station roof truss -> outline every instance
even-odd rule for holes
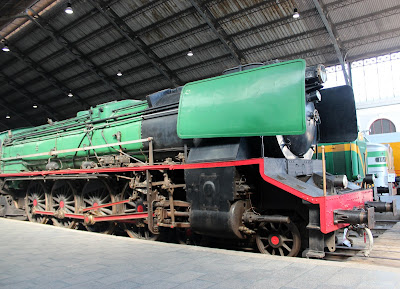
[[[59,120],[74,116],[77,112],[105,102],[126,99],[144,99],[147,94],[168,88],[176,87],[192,81],[220,75],[225,69],[253,62],[265,62],[277,60],[305,59],[308,65],[318,64],[346,66],[349,61],[400,51],[400,5],[398,0],[377,1],[369,0],[165,0],[6,0],[0,2],[0,49],[7,45],[9,52],[0,51],[0,131],[12,128],[39,125],[51,120]],[[69,3],[73,11],[72,15],[64,12]],[[299,11],[300,17],[293,18],[294,10]]]

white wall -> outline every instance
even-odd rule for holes
[[[366,133],[364,134],[369,134],[368,132],[371,125],[375,120],[382,118],[388,119],[388,120],[392,121],[396,128],[396,132],[400,132],[400,104],[391,104],[393,105],[375,107],[367,108],[357,109],[357,117],[358,121],[359,131]]]

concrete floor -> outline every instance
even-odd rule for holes
[[[395,268],[295,258],[286,258],[250,253],[137,240],[123,237],[104,235],[82,231],[64,229],[51,226],[0,218],[0,288],[150,288],[154,289],[159,288],[272,288],[304,288],[308,289],[317,288],[400,288],[400,270]]]

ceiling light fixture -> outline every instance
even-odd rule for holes
[[[69,1],[65,10],[65,13],[69,14],[73,14],[73,11],[72,6],[70,2]]]
[[[122,77],[122,73],[121,70],[118,70],[117,74],[116,75],[120,77],[121,75]]]
[[[10,50],[7,44],[4,44],[4,48],[3,46],[2,51],[7,52],[11,51]]]
[[[298,17],[299,19],[300,15],[297,8],[294,8],[293,18],[297,19]]]
[[[73,97],[73,95],[71,91],[68,93],[68,97]]]
[[[190,47],[189,50],[187,54],[187,56],[191,57],[192,56],[195,54],[193,52]]]
[[[37,104],[33,104],[33,106],[31,106],[35,109],[39,107],[38,106]]]
[[[11,117],[11,116],[7,114],[5,118],[8,119],[12,118]]]

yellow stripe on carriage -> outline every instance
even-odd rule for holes
[[[325,145],[325,152],[327,153],[338,152],[342,152],[351,151],[355,152],[358,156],[361,162],[362,168],[365,173],[366,171],[364,162],[364,158],[361,155],[361,153],[358,146],[355,144],[351,143],[347,143],[345,144],[329,145]]]

